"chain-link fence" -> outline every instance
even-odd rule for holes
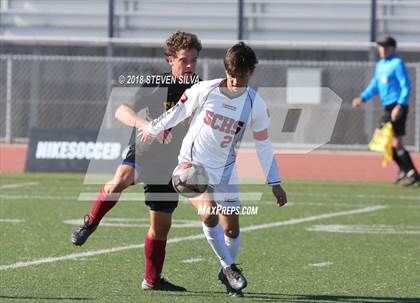
[[[53,56],[35,56],[1,55],[0,63],[0,143],[27,142],[30,127],[49,128],[76,128],[99,129],[104,119],[108,97],[113,86],[119,86],[118,80],[120,76],[153,75],[168,71],[168,64],[161,58],[124,58]],[[255,87],[286,87],[289,74],[292,69],[303,68],[317,71],[320,76],[318,85],[331,89],[343,100],[335,128],[327,148],[361,149],[365,147],[378,123],[383,110],[381,104],[376,100],[370,102],[360,109],[352,109],[351,102],[367,84],[372,76],[375,63],[359,62],[276,61],[261,60],[255,72],[251,85]],[[411,102],[405,142],[409,149],[420,151],[420,64],[407,64],[412,86]],[[200,59],[197,73],[205,80],[224,76],[222,60]],[[115,119],[111,116],[105,118],[110,120]],[[302,83],[298,86],[308,86]]]

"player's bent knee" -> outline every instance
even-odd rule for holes
[[[202,220],[205,225],[209,227],[215,227],[218,223],[218,216],[216,215],[207,215],[202,217]]]
[[[171,213],[169,213],[161,211],[151,210],[150,213],[150,219],[151,219],[148,233],[151,238],[152,236],[152,239],[162,240],[166,240],[168,234],[171,227],[172,219]]]
[[[149,237],[150,237],[155,240],[166,240],[169,232],[170,227],[167,229],[158,229],[150,227],[148,233]]]
[[[229,229],[225,230],[225,235],[230,238],[233,239],[234,239],[238,237],[240,232],[239,233],[239,229]]]
[[[171,227],[171,223],[155,223],[157,222],[150,224],[149,232],[159,238],[166,238],[168,234]]]
[[[111,182],[105,185],[104,188],[105,192],[108,194],[120,193],[124,190],[130,185],[126,183],[121,181],[111,181]]]

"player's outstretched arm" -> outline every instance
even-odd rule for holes
[[[159,133],[169,134],[168,130],[176,126],[191,115],[192,111],[187,110],[185,106],[179,102],[173,107],[165,112],[159,117],[151,121],[146,124],[142,123],[140,127],[138,128],[139,132],[138,137],[142,143],[150,144],[155,138],[159,137]]]
[[[142,128],[147,126],[148,122],[148,121],[139,116],[128,106],[124,104],[119,107],[115,113],[115,118],[117,119],[124,124],[129,127],[136,128]]]
[[[117,110],[114,117],[124,124],[129,127],[136,128],[139,132],[140,135],[148,125],[149,121],[143,118],[138,115],[128,106],[123,104]],[[171,142],[172,136],[169,132],[160,132],[157,137],[158,141],[163,144],[167,144]],[[154,140],[152,140],[148,143],[150,143]]]
[[[146,127],[142,127],[142,132],[140,136],[141,142],[147,142],[151,140],[155,137],[161,132],[171,129],[176,126],[187,118],[190,117],[199,104],[200,89],[199,83],[186,90],[176,105],[164,113],[159,117],[150,122]]]

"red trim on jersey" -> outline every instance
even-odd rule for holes
[[[253,136],[255,140],[262,141],[268,139],[268,130],[266,129],[263,130],[258,132],[253,132]]]
[[[184,92],[180,99],[181,103],[185,103],[188,99],[188,97]]]

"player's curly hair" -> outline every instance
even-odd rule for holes
[[[176,52],[183,49],[196,49],[198,53],[202,50],[202,46],[200,41],[195,34],[185,32],[181,31],[177,31],[171,35],[166,41],[165,46],[165,56],[176,56]]]
[[[247,45],[243,42],[239,42],[228,49],[225,55],[224,60],[224,66],[226,71],[231,75],[237,75],[244,74],[250,71],[252,73],[254,70],[257,63],[258,65],[258,60],[256,55],[252,48]]]

